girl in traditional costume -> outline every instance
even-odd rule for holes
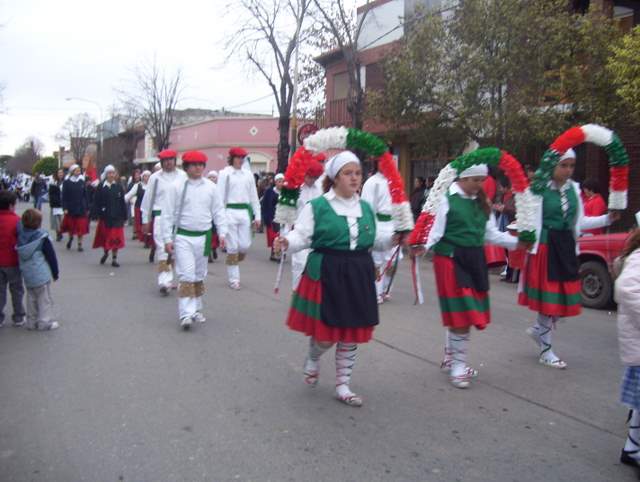
[[[538,313],[536,323],[525,331],[534,341],[539,351],[539,363],[549,367],[563,369],[568,365],[555,354],[552,348],[552,331],[559,318],[580,315],[581,303],[577,239],[582,231],[607,226],[620,216],[617,212],[595,217],[585,216],[579,185],[571,179],[575,167],[576,155],[572,148],[586,141],[605,147],[609,154],[611,167],[609,209],[613,211],[625,209],[627,204],[628,157],[618,137],[610,130],[597,125],[590,124],[570,129],[560,136],[545,153],[532,182],[532,191],[536,196],[536,222],[537,242],[526,260],[520,281],[518,303]]]

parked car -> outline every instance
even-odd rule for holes
[[[613,233],[609,234],[587,235],[579,238],[578,242],[580,250],[579,261],[580,265],[579,270],[581,285],[581,291],[582,305],[589,308],[605,308],[613,303],[613,282],[611,274],[611,268],[613,261],[621,252],[628,233]]]

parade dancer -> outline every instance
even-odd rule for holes
[[[105,264],[110,251],[112,256],[112,267],[120,267],[117,260],[118,250],[124,248],[125,244],[124,224],[127,218],[127,210],[124,189],[117,179],[117,173],[113,165],[107,165],[103,172],[103,180],[96,189],[93,208],[98,221],[93,244],[94,249],[102,248],[104,252],[100,260],[101,265]]]
[[[226,245],[227,256],[226,260],[229,288],[236,290],[240,290],[240,274],[239,263],[243,261],[251,244],[252,230],[252,223],[255,230],[260,229],[261,221],[261,211],[254,176],[249,170],[243,168],[243,162],[248,153],[243,148],[235,147],[229,150],[228,166],[220,171],[218,185],[222,199],[226,209],[225,213],[228,226]]]
[[[287,321],[290,328],[310,336],[309,354],[304,366],[305,383],[317,385],[319,373],[319,357],[336,343],[336,398],[346,404],[359,407],[363,402],[361,397],[350,390],[350,380],[357,353],[357,344],[367,342],[371,339],[374,328],[379,322],[375,286],[375,270],[369,249],[376,244],[390,244],[391,239],[380,238],[377,234],[375,216],[369,204],[361,200],[357,194],[362,180],[362,169],[358,157],[350,151],[343,151],[328,161],[326,167],[325,194],[307,203],[296,221],[294,229],[285,236],[277,238],[277,247],[294,252],[311,247],[304,274],[294,294]]]
[[[263,222],[266,229],[266,237],[267,247],[270,248],[270,260],[278,262],[281,259],[274,253],[273,242],[278,235],[280,228],[279,224],[274,222],[274,218],[279,196],[283,185],[285,177],[283,173],[277,173],[274,178],[274,185],[266,190],[260,201]]]
[[[377,220],[377,229],[392,235],[394,230],[391,211],[392,207],[391,196],[387,180],[384,176],[378,169],[377,162],[374,161],[374,167],[375,173],[367,179],[362,188],[361,198],[369,203],[373,210]],[[377,303],[381,304],[390,299],[390,284],[393,278],[395,266],[392,265],[389,269],[385,269],[396,251],[395,247],[385,250],[373,250],[372,255],[376,271],[376,281]]]
[[[536,343],[541,364],[548,367],[563,369],[568,365],[554,353],[552,346],[552,333],[559,318],[579,315],[581,311],[579,268],[578,257],[579,247],[576,241],[582,231],[607,226],[620,217],[618,210],[625,209],[627,204],[628,157],[618,137],[611,131],[603,127],[591,124],[570,129],[560,136],[545,153],[532,182],[532,192],[537,196],[536,215],[537,242],[525,262],[520,281],[518,303],[538,313],[536,323],[525,331]],[[609,207],[611,213],[595,217],[585,216],[579,185],[571,179],[575,168],[576,155],[572,148],[586,141],[605,147],[609,153],[611,165]]]
[[[461,156],[446,166],[440,173],[431,191],[409,241],[412,248],[412,256],[420,255],[430,248],[434,253],[433,264],[443,324],[446,328],[445,357],[441,365],[442,372],[449,373],[450,381],[456,388],[467,388],[478,373],[467,364],[467,347],[472,326],[479,330],[485,329],[490,322],[489,289],[488,271],[484,248],[486,242],[509,249],[529,247],[534,239],[531,217],[520,216],[521,241],[507,233],[500,232],[497,228],[490,204],[482,188],[488,173],[488,164],[500,166],[510,178],[517,193],[517,202],[521,201],[527,193],[528,182],[520,165],[512,156],[495,148],[484,148]]]
[[[300,189],[300,193],[297,202],[297,218],[305,205],[314,199],[322,196],[323,192],[322,187],[318,185],[317,180],[323,174],[324,166],[319,162],[315,161],[310,165],[305,174],[304,182]],[[303,249],[291,254],[292,284],[293,291],[297,288],[309,255],[311,249]]]
[[[61,241],[63,237],[61,232],[62,224],[62,220],[64,213],[62,206],[62,187],[64,180],[64,169],[58,169],[54,175],[53,178],[48,187],[50,211],[50,228],[56,232],[56,241]]]
[[[211,248],[212,222],[216,225],[221,246],[224,247],[227,226],[224,207],[216,185],[202,176],[208,157],[200,151],[188,151],[182,157],[183,165],[188,179],[181,184],[174,184],[166,199],[163,221],[163,235],[166,251],[174,256],[176,261],[176,273],[178,278],[179,314],[180,326],[187,331],[193,322],[205,323],[206,319],[203,313],[202,297],[204,293],[204,280],[207,274],[207,258]]]
[[[150,254],[150,260],[153,260],[154,253],[158,264],[158,276],[157,281],[160,292],[163,296],[168,295],[174,280],[173,267],[168,254],[165,250],[165,245],[163,236],[162,215],[167,192],[173,189],[173,185],[183,186],[187,176],[183,171],[176,168],[176,162],[177,154],[175,150],[162,150],[158,155],[161,165],[161,169],[153,173],[149,179],[148,186],[142,201],[141,209],[144,234],[152,233],[155,247]]]
[[[84,177],[81,173],[81,167],[77,164],[73,164],[69,169],[69,175],[63,183],[62,192],[62,202],[64,214],[61,231],[64,233],[69,233],[69,238],[66,244],[67,251],[71,249],[74,236],[77,236],[77,250],[82,253],[83,249],[82,242],[84,236],[89,233],[88,200]]]
[[[125,196],[125,201],[128,203],[133,203],[134,211],[134,239],[145,243],[145,247],[149,247],[147,244],[147,236],[143,233],[142,226],[142,217],[141,206],[151,173],[148,169],[142,172],[139,181],[132,186]]]

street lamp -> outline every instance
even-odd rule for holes
[[[99,147],[100,155],[102,158],[104,154],[103,151],[103,129],[102,124],[104,120],[102,106],[96,101],[79,97],[68,97],[64,99],[67,101],[78,101],[85,102],[93,104],[98,107],[100,113],[99,124],[100,128],[99,129]],[[78,160],[81,162],[83,160]]]

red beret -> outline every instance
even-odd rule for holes
[[[177,158],[177,152],[174,150],[169,149],[165,149],[158,153],[157,157],[161,160],[169,159],[173,158]]]
[[[229,156],[232,157],[239,157],[243,158],[247,156],[247,154],[248,154],[246,150],[240,147],[234,147],[229,150]]]
[[[321,176],[324,171],[324,167],[320,162],[314,161],[308,168],[306,172],[306,175],[313,177],[317,177]]]
[[[183,164],[189,164],[202,163],[206,164],[208,159],[206,155],[200,151],[188,151],[183,154],[182,157]]]

